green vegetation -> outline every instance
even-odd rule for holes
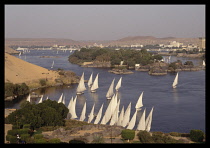
[[[6,83],[5,84],[5,97],[13,96],[14,98],[14,96],[25,95],[29,93],[29,87],[24,83],[20,84]]]
[[[167,135],[166,135],[161,132],[153,132],[152,134],[146,131],[139,131],[139,133],[137,135],[141,143],[181,143],[181,141],[177,140],[174,139]]]
[[[126,140],[133,140],[135,136],[135,131],[134,130],[124,129],[126,130],[122,130],[121,135],[122,138]]]
[[[19,109],[13,112],[7,117],[6,116],[5,122],[9,124],[15,125],[18,127],[20,127],[24,125],[25,124],[29,124],[34,128],[39,128],[43,126],[63,126],[65,123],[64,119],[65,119],[69,110],[68,109],[63,103],[58,103],[55,101],[48,100],[44,100],[43,103],[36,104],[32,104],[27,101],[22,104],[21,105],[21,109]]]
[[[76,64],[81,64],[84,62],[98,61],[101,62],[111,62],[112,67],[113,66],[116,65],[120,65],[120,61],[124,61],[123,65],[127,65],[129,67],[135,66],[135,64],[137,64],[146,65],[154,62],[154,59],[159,60],[163,59],[162,58],[162,56],[158,55],[153,55],[150,53],[145,49],[139,50],[141,51],[133,50],[128,50],[122,49],[118,50],[99,48],[91,48],[89,49],[85,48],[81,48],[81,50],[80,51],[76,51],[71,55],[69,57],[69,62]]]
[[[41,86],[45,86],[46,84],[46,80],[44,79],[40,79],[39,82]]]
[[[190,139],[195,142],[203,142],[204,136],[204,135],[203,131],[199,130],[196,130],[194,129],[190,131]]]

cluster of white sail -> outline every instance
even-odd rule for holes
[[[132,117],[133,118],[130,118],[131,114],[131,101],[129,104],[126,109],[125,111],[123,106],[120,112],[120,100],[118,97],[118,92],[122,82],[122,77],[121,77],[115,87],[116,92],[114,92],[114,84],[115,78],[113,79],[106,95],[107,99],[111,99],[106,109],[102,115],[104,103],[102,104],[97,114],[95,114],[95,102],[93,105],[91,111],[87,118],[86,111],[86,102],[85,102],[80,115],[78,118],[76,111],[76,107],[77,95],[76,96],[71,98],[67,107],[69,109],[69,113],[68,114],[71,119],[78,119],[79,121],[83,121],[86,119],[88,123],[101,124],[105,124],[122,126],[128,129],[133,129],[137,121],[136,122],[137,112],[141,110],[142,110],[143,104],[142,100],[144,91],[141,93],[136,103],[135,108],[136,110]],[[143,113],[140,118],[136,130],[145,130],[149,132],[151,127],[152,120],[153,108],[152,108],[147,118],[146,117],[145,115],[146,109],[144,109]],[[96,89],[98,89],[98,76],[99,74],[96,75],[94,82],[92,82],[92,77],[93,73],[92,73],[88,81],[88,87],[90,87],[91,92],[96,92]],[[86,88],[84,82],[84,73],[83,71],[77,90],[77,94],[82,94]],[[58,103],[63,103],[65,106],[65,97],[62,93],[58,100]],[[41,103],[43,99],[43,94],[38,102],[39,103]],[[30,101],[30,93],[26,101]]]
[[[99,87],[98,82],[99,72],[96,76],[94,82],[93,79],[93,74],[92,72],[88,81],[88,87],[89,87],[91,92],[96,92],[96,91]],[[80,79],[76,92],[76,94],[83,94],[86,89],[84,79],[84,71]],[[115,78],[114,78],[110,86],[106,95],[107,99],[111,99],[114,94],[114,84]],[[118,91],[121,86],[122,78],[123,77],[121,77],[118,82],[115,88],[116,91]]]

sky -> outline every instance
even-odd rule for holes
[[[5,5],[5,38],[62,38],[76,40],[115,40],[130,36],[152,36],[160,38],[165,37],[195,38],[200,37],[205,37],[205,5]]]

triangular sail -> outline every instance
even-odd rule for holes
[[[148,133],[149,132],[151,128],[152,119],[153,109],[155,107],[152,107],[152,108],[146,120],[145,126],[146,124],[145,129]]]
[[[124,128],[129,122],[130,118],[131,106],[131,102],[130,102],[126,110],[123,118],[122,125]]]
[[[63,93],[62,93],[58,101],[58,103],[62,102]]]
[[[178,83],[178,73],[177,73],[173,83],[172,86],[174,88],[176,88]]]
[[[72,102],[70,110],[71,112],[70,111],[71,115],[71,119],[77,118],[76,111],[76,105],[77,95],[73,101],[72,99]]]
[[[134,114],[133,115],[133,116],[130,121],[127,127],[127,129],[133,130],[132,129],[134,128],[136,121],[137,109]]]
[[[77,89],[76,93],[77,91],[77,94],[82,94],[84,90],[85,92],[86,88],[84,82],[84,71],[83,73],[80,80],[78,85]]]
[[[89,123],[93,120],[94,116],[94,111],[95,103],[94,103],[90,113],[89,115],[88,122]]]
[[[114,125],[117,124],[118,118],[118,113],[119,111],[120,99],[117,103],[117,104],[113,113],[112,116],[110,123],[110,125]],[[115,99],[116,101],[116,96]]]
[[[102,115],[103,103],[98,113],[94,122],[94,124],[98,124],[99,120],[100,121]]]
[[[112,82],[106,95],[107,99],[111,99],[112,95],[113,97],[114,91],[114,85],[115,77]]]
[[[145,130],[145,124],[146,126],[145,119],[145,115],[146,109],[144,109],[144,111],[141,117],[140,118],[138,126],[137,125],[137,130]]]
[[[31,101],[30,97],[31,99],[30,95],[31,94],[29,94],[26,100],[26,101],[30,102]]]
[[[124,114],[124,106],[123,106],[120,113],[117,124],[119,126],[121,126],[123,120]]]
[[[91,92],[95,92],[96,90],[97,88],[98,90],[98,74],[97,74],[95,79],[91,88]]]
[[[121,86],[122,78],[123,77],[121,77],[118,82],[115,88],[116,90],[117,92]]]
[[[62,102],[65,106],[65,97],[64,95]]]
[[[86,101],[83,107],[79,121],[84,121],[86,112]]]
[[[42,95],[38,103],[42,103],[43,99],[43,95]]]
[[[92,83],[93,71],[92,74],[91,74],[89,79],[88,82],[88,87],[92,87],[91,86],[93,82]]]
[[[53,68],[54,64],[54,62],[53,60],[51,68]]]
[[[142,91],[141,95],[140,95],[135,107],[137,109],[141,108],[143,105],[142,100],[143,96],[143,92]]]

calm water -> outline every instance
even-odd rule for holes
[[[144,90],[143,101],[143,109],[146,108],[146,116],[148,115],[152,107],[154,106],[153,117],[151,131],[176,132],[189,133],[191,129],[199,129],[205,131],[205,71],[185,72],[179,72],[179,83],[177,88],[173,89],[171,86],[175,77],[175,74],[168,74],[164,76],[152,76],[145,72],[134,71],[134,73],[129,75],[116,75],[108,72],[108,69],[96,68],[84,68],[68,62],[69,51],[65,52],[60,51],[57,55],[57,51],[53,51],[31,50],[31,53],[22,54],[21,59],[25,60],[28,62],[50,69],[53,59],[55,63],[53,69],[57,70],[59,68],[66,70],[70,70],[81,76],[83,71],[85,74],[85,79],[88,80],[93,71],[93,81],[97,73],[99,73],[99,88],[96,93],[90,93],[88,88],[83,95],[79,95],[76,104],[76,112],[78,117],[80,116],[84,103],[87,103],[86,121],[88,120],[87,116],[90,112],[93,105],[95,102],[95,115],[99,110],[103,102],[104,103],[103,114],[109,102],[105,96],[114,77],[115,79],[115,86],[121,76],[122,76],[122,87],[121,87],[118,95],[121,100],[120,105],[120,112],[123,105],[125,110],[131,101],[131,118],[135,111],[135,105],[140,95]],[[53,87],[45,89],[35,90],[36,93],[44,95],[44,99],[48,96],[52,100],[58,100],[61,94],[63,93],[65,97],[65,105],[67,106],[72,96],[76,97],[76,90],[78,83],[69,87],[67,86]],[[202,60],[198,59],[194,59],[171,57],[172,62],[178,59],[182,60],[183,63],[188,60],[192,60],[196,66],[197,65],[201,64]],[[5,108],[19,108],[19,104],[27,98],[16,103],[5,104]],[[136,129],[138,122],[143,111],[144,110],[138,112],[137,116],[135,129]],[[40,58],[40,56],[58,56],[61,58]],[[39,100],[33,100],[37,102]]]

